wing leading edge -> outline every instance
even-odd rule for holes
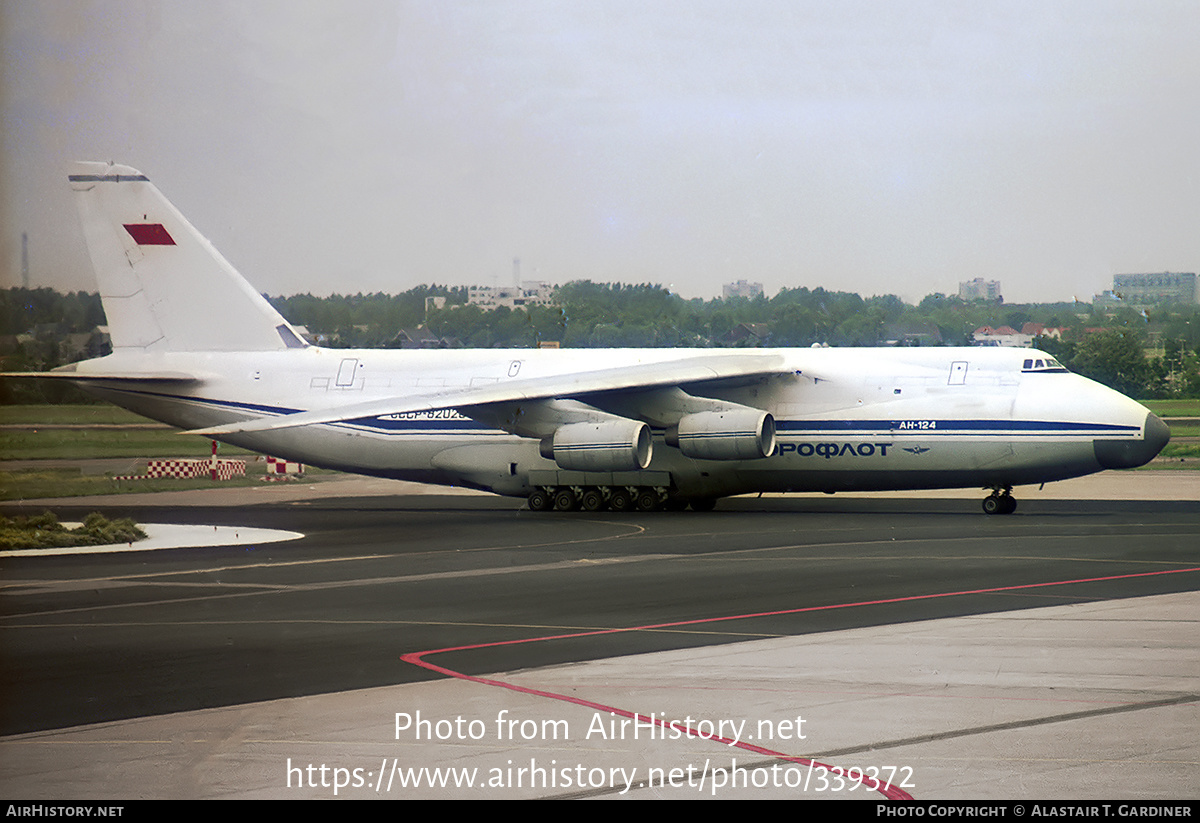
[[[750,354],[696,356],[672,361],[526,379],[511,379],[499,384],[446,390],[402,397],[395,397],[280,416],[260,417],[240,422],[193,430],[186,433],[213,437],[232,434],[278,430],[311,425],[337,423],[393,414],[456,408],[471,416],[467,410],[480,406],[560,399],[584,399],[588,396],[610,392],[636,392],[730,379],[764,377],[788,373],[782,356],[774,351]]]

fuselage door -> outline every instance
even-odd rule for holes
[[[345,358],[342,359],[336,379],[336,386],[347,388],[353,386],[358,364],[358,358]]]
[[[951,364],[948,381],[948,385],[964,385],[968,367],[968,361],[955,361]]]

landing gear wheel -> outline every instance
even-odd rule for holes
[[[1011,514],[1017,509],[1017,501],[1008,493],[994,493],[986,497],[982,502],[982,508],[985,514],[989,515],[1004,514]]]
[[[713,510],[717,502],[717,498],[695,498],[690,501],[691,509],[696,512],[709,512]]]
[[[630,512],[633,508],[633,500],[629,492],[623,488],[615,488],[610,492],[608,503],[610,508],[616,512]]]
[[[550,494],[543,489],[535,489],[528,497],[528,504],[531,511],[540,512],[547,511],[551,509],[553,505],[553,501]]]
[[[584,512],[598,512],[603,511],[606,507],[606,502],[600,489],[595,487],[590,487],[583,490],[579,500],[580,506]]]
[[[644,489],[639,491],[636,500],[636,508],[642,512],[651,512],[659,510],[662,502],[658,493],[652,489]]]
[[[553,506],[555,511],[564,512],[575,511],[579,506],[579,501],[574,492],[569,488],[564,487],[556,490],[553,497]]]

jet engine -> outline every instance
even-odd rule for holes
[[[700,459],[727,460],[757,459],[769,456],[775,450],[775,423],[772,414],[757,409],[746,408],[723,411],[712,411],[690,414],[681,418],[677,426],[669,428],[666,433],[666,444],[677,447],[686,456]]]
[[[542,456],[555,461],[561,468],[569,470],[610,472],[619,471],[635,471],[647,468],[651,460],[652,448],[651,431],[645,423],[625,418],[600,422],[573,423],[561,426],[549,437],[541,440],[540,451]]]

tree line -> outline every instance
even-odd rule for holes
[[[472,347],[533,347],[550,342],[574,348],[647,347],[970,345],[976,328],[1007,326],[1019,331],[1027,322],[1065,330],[1060,336],[1039,338],[1034,344],[1057,357],[1065,366],[1136,397],[1200,397],[1200,306],[1172,304],[1149,308],[1105,308],[1081,303],[1007,304],[931,294],[914,306],[893,295],[863,297],[855,293],[803,287],[782,290],[772,298],[685,299],[656,284],[612,284],[577,281],[558,286],[555,305],[486,310],[467,303],[467,289],[425,284],[399,294],[303,295],[267,298],[292,324],[304,326],[319,344],[332,347],[400,347],[408,340],[403,333],[419,329],[437,345]],[[79,358],[79,337],[105,322],[99,299],[94,293],[15,288],[0,291],[0,326],[6,370],[42,370]],[[427,298],[439,298],[440,308]]]

